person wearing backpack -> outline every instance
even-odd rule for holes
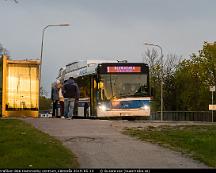
[[[77,82],[76,84],[73,77],[71,77],[66,81],[65,81],[62,89],[62,93],[64,97],[64,114],[65,118],[70,119],[74,118],[73,117],[73,114],[75,103],[78,102],[80,94],[79,88],[77,84]]]

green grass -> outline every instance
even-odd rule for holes
[[[79,167],[78,163],[74,154],[72,154],[70,150],[63,147],[61,142],[40,131],[36,129],[32,126],[20,120],[12,119],[0,119],[0,168],[75,168]]]
[[[141,129],[137,128],[126,128],[123,133],[129,135],[130,135],[139,139],[159,144],[161,145],[181,152],[187,154],[193,158],[202,162],[209,166],[214,167],[216,167],[216,125],[196,125],[192,126],[162,126],[156,127],[150,126],[146,128]]]

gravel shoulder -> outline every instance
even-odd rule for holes
[[[72,150],[72,152],[76,154],[81,168],[207,168],[207,166],[189,158],[179,153],[147,142],[143,142],[122,134],[121,131],[124,127],[142,127],[151,125],[154,126],[162,125],[164,123],[143,121],[138,122],[118,121],[96,120],[85,120],[77,119],[71,120],[47,118],[39,118],[37,119],[31,118],[22,119],[31,124],[37,128],[53,136],[62,141],[65,146]],[[181,123],[168,123],[172,125],[179,124]]]

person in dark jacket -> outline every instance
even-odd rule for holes
[[[70,77],[64,84],[62,89],[62,93],[64,97],[64,112],[65,118],[71,119],[73,118],[73,114],[75,103],[77,103],[79,99],[80,93],[78,85],[75,82],[73,77]]]

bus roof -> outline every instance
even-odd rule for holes
[[[98,64],[105,63],[118,63],[118,61],[116,60],[78,60],[80,61],[73,62],[66,65],[64,81],[65,80],[69,79],[70,76],[77,77],[89,74],[93,74],[96,73],[96,66],[97,68]]]
[[[67,64],[65,68],[60,68],[61,74],[63,76],[59,77],[61,76],[56,77],[59,79],[60,78],[66,80],[70,78],[68,77],[72,77],[71,76],[75,78],[80,77],[78,76],[83,76],[93,74],[97,73],[96,72],[96,68],[97,68],[99,64],[108,63],[110,64],[115,63],[127,63],[127,61],[125,60],[100,60],[96,59],[94,60],[81,60],[77,61]],[[63,74],[61,70],[65,71],[64,72]]]

